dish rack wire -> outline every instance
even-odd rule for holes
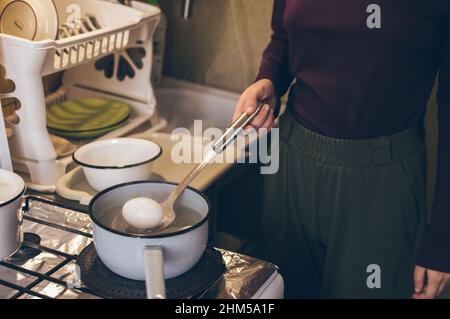
[[[130,7],[102,0],[53,0],[58,14],[59,24],[59,35],[57,40],[31,41],[0,33],[0,97],[3,110],[6,114],[5,121],[7,130],[13,133],[7,138],[15,170],[23,174],[30,188],[42,191],[54,192],[57,180],[72,167],[72,157],[58,158],[46,127],[46,106],[69,99],[94,98],[106,98],[126,102],[131,108],[130,119],[126,125],[102,137],[107,138],[122,136],[132,131],[143,124],[158,125],[155,114],[156,102],[152,86],[150,82],[152,58],[152,37],[160,18],[160,8],[133,0]],[[50,96],[45,96],[42,77],[64,71],[62,88]],[[79,16],[74,21],[72,9],[75,5],[79,11]]]

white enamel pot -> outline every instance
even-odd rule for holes
[[[165,280],[184,274],[196,265],[202,256],[207,245],[208,235],[209,204],[206,198],[199,192],[191,188],[186,189],[177,201],[175,208],[177,214],[182,214],[182,211],[177,211],[177,206],[182,206],[194,211],[201,215],[197,223],[187,228],[178,230],[171,233],[149,236],[139,236],[112,229],[111,224],[112,214],[117,214],[117,209],[129,200],[136,197],[149,197],[161,203],[176,186],[173,184],[161,182],[142,181],[118,185],[107,189],[101,192],[94,197],[89,206],[89,213],[92,221],[94,244],[98,255],[102,262],[113,272],[123,277],[135,280],[146,280],[147,298],[166,298],[165,285]]]
[[[22,214],[20,208],[21,202],[21,198],[25,191],[25,183],[21,177],[9,171],[0,168],[0,260],[4,259],[12,255],[19,249],[23,239],[22,224]]]

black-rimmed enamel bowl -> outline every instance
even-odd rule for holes
[[[117,138],[101,140],[87,144],[79,148],[73,155],[74,161],[82,167],[87,180],[91,187],[98,191],[101,191],[115,185],[136,181],[149,179],[151,175],[153,162],[162,154],[162,150],[161,146],[148,140],[132,138]]]

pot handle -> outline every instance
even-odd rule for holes
[[[163,255],[163,250],[161,246],[146,246],[144,249],[144,256],[146,285],[147,299],[166,299],[166,291],[164,270]]]

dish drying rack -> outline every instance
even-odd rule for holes
[[[155,113],[156,103],[152,86],[150,82],[152,57],[152,37],[160,18],[160,8],[132,0],[130,7],[102,0],[53,0],[58,14],[59,24],[59,35],[57,40],[47,40],[34,42],[0,33],[0,72],[3,76],[2,83],[10,83],[0,90],[0,98],[4,109],[13,106],[13,115],[5,118],[6,127],[13,134],[8,139],[14,169],[23,175],[28,183],[28,187],[39,191],[54,192],[57,180],[73,167],[72,157],[58,158],[46,127],[46,106],[69,99],[96,98],[106,98],[124,102],[130,106],[131,116],[126,125],[100,138],[107,138],[123,136],[145,123],[152,125],[161,125]],[[63,86],[55,93],[45,97],[42,77],[59,72],[64,70]],[[81,18],[74,24],[65,24],[61,21],[70,21],[70,9],[74,4],[78,6]]]

